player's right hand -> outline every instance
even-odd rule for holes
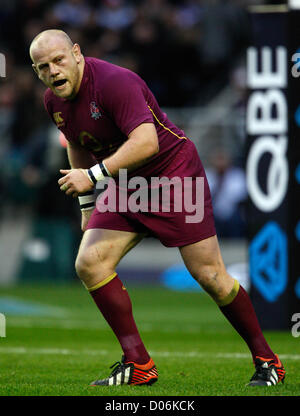
[[[59,185],[61,190],[67,194],[65,195],[73,195],[73,197],[77,197],[78,195],[89,191],[94,188],[94,184],[88,175],[86,169],[70,169],[66,170],[60,169],[60,173],[65,175],[57,181]]]
[[[85,231],[90,218],[92,213],[94,209],[95,208],[92,208],[88,210],[80,211],[82,212],[81,229],[83,232]]]

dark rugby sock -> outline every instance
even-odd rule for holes
[[[126,289],[117,275],[117,273],[115,273],[97,285],[88,289],[94,300],[97,306],[112,329],[119,341],[124,353],[126,362],[133,361],[139,364],[146,364],[150,358],[139,335],[132,313],[132,304]]]
[[[219,303],[219,307],[221,311],[235,329],[247,344],[252,354],[253,360],[257,356],[269,359],[270,358],[276,358],[265,339],[260,327],[258,320],[250,299],[247,293],[239,284],[236,280],[234,287],[231,293],[222,303]]]

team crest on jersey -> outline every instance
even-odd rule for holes
[[[100,118],[101,117],[101,113],[97,104],[96,104],[93,100],[90,104],[91,117],[96,120]]]

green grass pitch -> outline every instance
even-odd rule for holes
[[[250,388],[245,386],[254,372],[250,354],[245,344],[229,325],[212,300],[205,293],[179,293],[156,287],[127,288],[131,296],[136,320],[142,337],[158,368],[159,374],[159,381],[150,387],[145,386],[89,387],[89,383],[99,376],[106,377],[110,372],[109,366],[121,359],[121,348],[87,292],[82,285],[75,283],[71,285],[20,286],[8,289],[1,289],[0,297],[11,297],[15,299],[51,307],[42,313],[22,315],[11,313],[6,313],[6,338],[0,338],[0,396],[300,396],[300,359],[299,338],[294,338],[289,331],[264,332],[273,350],[279,354],[287,370],[286,382],[277,386],[268,388]]]

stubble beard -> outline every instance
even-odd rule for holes
[[[72,74],[65,79],[67,79],[66,86],[67,91],[63,90],[61,92],[56,89],[55,87],[51,88],[53,93],[59,98],[68,99],[70,100],[75,98],[79,89],[80,85],[78,85],[79,83],[80,75],[78,67],[76,67],[76,68]]]

